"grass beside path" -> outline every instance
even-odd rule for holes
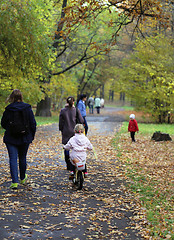
[[[138,123],[139,129],[139,134],[142,135],[140,134],[144,135],[148,135],[148,134],[152,136],[155,131],[159,131],[165,133],[167,133],[174,136],[174,124],[156,124],[146,123],[148,124],[144,123]],[[128,132],[128,122],[124,122],[121,130],[123,134],[124,133]]]
[[[37,124],[37,126],[48,125],[48,124],[57,123],[59,122],[59,118],[58,115],[54,115],[51,117],[35,117]]]
[[[174,239],[174,208],[173,210],[174,202],[174,190],[173,186],[174,178],[173,179],[174,173],[173,171],[174,167],[174,141],[162,142],[157,142],[151,141],[152,134],[156,131],[159,131],[167,133],[174,139],[174,126],[165,124],[160,125],[156,124],[139,124],[140,132],[136,136],[136,143],[131,143],[130,136],[127,130],[128,122],[125,122],[120,133],[116,136],[114,144],[117,148],[119,159],[125,167],[125,175],[128,179],[128,186],[135,195],[136,198],[145,209],[147,220],[143,222],[147,229],[147,234],[146,239]],[[141,214],[137,217],[141,218]]]

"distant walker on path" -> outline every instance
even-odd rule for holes
[[[101,98],[100,103],[101,108],[104,108],[104,100],[105,99]]]
[[[93,97],[89,97],[88,101],[89,113],[92,114],[93,114],[94,98]]]
[[[97,114],[100,114],[100,109],[101,105],[100,104],[100,99],[101,98],[97,97],[95,99],[95,107],[97,110]]]

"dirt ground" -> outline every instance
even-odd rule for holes
[[[49,125],[38,128],[35,140],[30,147],[28,155],[28,182],[26,186],[19,185],[18,190],[10,190],[9,187],[11,181],[10,177],[7,152],[1,138],[0,163],[0,172],[1,176],[0,183],[0,234],[2,240],[11,239],[38,239],[69,239],[74,240],[97,239],[123,239],[136,240],[141,239],[141,227],[138,222],[135,222],[133,216],[137,215],[137,204],[131,194],[127,191],[125,186],[126,182],[124,178],[123,170],[119,160],[112,157],[112,152],[117,150],[109,144],[120,127],[124,118],[121,114],[117,115],[117,111],[122,111],[122,109],[106,108],[102,110],[100,115],[95,114],[88,115],[87,119],[89,126],[89,132],[88,136],[96,151],[88,153],[87,163],[89,176],[85,180],[83,189],[76,191],[73,187],[72,183],[68,178],[69,174],[65,167],[62,151],[61,136],[58,130],[58,124]],[[112,175],[111,168],[114,168],[117,174]]]

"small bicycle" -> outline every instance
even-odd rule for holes
[[[76,164],[75,171],[73,179],[72,178],[73,183],[77,188],[77,190],[81,190],[83,187],[84,179],[84,175],[83,171],[85,168],[85,164],[84,164],[80,162],[79,162],[77,163]]]

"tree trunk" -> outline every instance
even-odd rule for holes
[[[111,99],[113,103],[114,99],[114,91],[111,92],[111,98],[113,99]]]
[[[120,92],[120,101],[126,102],[125,101],[125,93],[124,92]]]
[[[36,113],[35,116],[50,117],[51,117],[51,98],[47,97],[44,98],[46,99],[41,100],[37,105]]]

